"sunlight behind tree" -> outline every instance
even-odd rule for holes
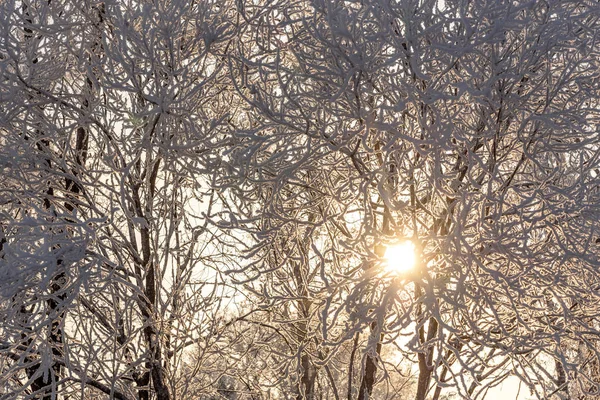
[[[206,1],[0,0],[0,399],[51,400],[112,398],[124,400],[349,399],[353,400],[556,399],[596,400],[600,397],[600,49],[600,3],[587,0],[479,0],[210,0]]]
[[[416,263],[415,246],[413,242],[407,240],[387,247],[384,257],[385,261],[385,269],[390,272],[403,273],[414,269]]]

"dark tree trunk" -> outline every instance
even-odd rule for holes
[[[417,387],[417,392],[415,400],[425,400],[429,386],[433,369],[432,363],[433,357],[433,348],[427,344],[426,351],[423,353],[419,353],[418,356],[419,373]],[[427,338],[425,339],[423,326],[419,331],[419,339],[422,344],[429,343],[434,337],[438,329],[438,323],[436,319],[432,317],[429,320],[427,332]]]
[[[365,370],[359,391],[358,400],[367,400],[371,399],[372,394],[376,378],[378,359],[381,353],[383,335],[380,333],[376,346],[376,355],[367,354],[365,368]],[[377,335],[378,325],[376,320],[371,323],[371,335]]]

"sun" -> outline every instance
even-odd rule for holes
[[[399,243],[391,245],[387,248],[384,255],[385,263],[385,269],[391,272],[406,272],[413,269],[416,262],[415,247],[413,242],[409,241],[404,241]]]

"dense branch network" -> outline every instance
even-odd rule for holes
[[[586,0],[514,1],[419,0],[309,1],[13,1],[0,5],[0,399],[108,398],[129,399],[397,399],[483,398],[508,379],[519,379],[536,398],[596,398],[600,379],[598,349],[600,169],[599,4]],[[396,273],[384,268],[386,247],[409,240],[416,250],[417,265],[411,272]]]

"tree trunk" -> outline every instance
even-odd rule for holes
[[[433,357],[433,349],[431,346],[427,345],[425,353],[419,353],[418,356],[419,373],[415,400],[425,400],[427,393],[433,369],[432,363]],[[429,321],[426,341],[424,334],[424,327],[421,327],[419,331],[419,339],[421,344],[427,343],[433,339],[438,329],[438,323],[436,319],[432,317]]]
[[[370,400],[374,387],[377,370],[377,362],[381,352],[383,335],[380,333],[376,346],[376,355],[367,354],[365,368],[365,370],[359,391],[358,400]],[[371,323],[371,335],[377,334],[378,326],[377,320]]]

